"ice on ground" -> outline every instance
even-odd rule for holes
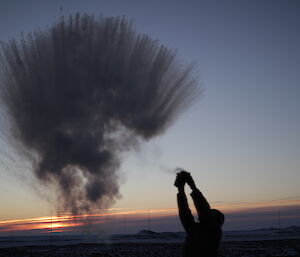
[[[74,256],[89,257],[140,257],[158,257],[162,256],[167,257],[181,257],[183,253],[183,248],[185,237],[185,232],[167,232],[159,233],[151,231],[143,230],[138,233],[129,235],[125,234],[114,235],[108,238],[99,238],[93,235],[60,236],[56,235],[51,237],[47,236],[25,237],[0,237],[0,257],[8,256],[21,257],[29,256],[34,257],[47,256],[58,257]],[[231,231],[225,232],[221,244],[219,257],[300,257],[300,227],[291,227],[280,230],[272,229],[266,229],[247,231]]]

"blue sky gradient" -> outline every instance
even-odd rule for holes
[[[171,171],[177,166],[182,167],[191,172],[200,188],[210,201],[214,203],[222,202],[229,205],[238,202],[247,202],[275,201],[283,199],[300,200],[299,180],[300,132],[300,35],[299,31],[300,19],[300,2],[296,0],[284,1],[270,0],[232,1],[135,1],[129,0],[91,1],[33,1],[1,0],[0,5],[0,40],[4,41],[39,28],[44,28],[58,19],[61,14],[61,6],[65,15],[79,11],[107,16],[125,16],[133,19],[134,26],[139,32],[148,34],[172,49],[177,49],[180,57],[184,63],[196,61],[200,80],[205,91],[201,99],[194,105],[163,135],[143,145],[139,152],[125,153],[120,171],[121,192],[123,196],[113,207],[156,209],[176,207],[176,189],[172,186],[176,175]],[[30,172],[16,154],[13,154],[5,133],[0,138],[0,205],[5,207],[0,216],[0,220],[48,215],[55,204],[55,198],[45,201],[44,195],[49,195],[45,190],[38,189],[38,195],[30,176]],[[0,123],[1,129],[7,131],[9,127],[4,111],[0,109],[1,116]],[[297,208],[297,218],[293,222],[299,224],[300,214]],[[247,221],[242,221],[240,227],[248,227]],[[257,226],[263,227],[258,221]]]

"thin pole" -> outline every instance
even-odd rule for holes
[[[52,244],[52,207],[51,209],[51,225],[50,238],[51,246]]]
[[[280,231],[281,229],[281,214],[282,213],[278,212],[278,227]]]
[[[13,245],[14,241],[13,234],[13,230],[11,228],[11,242]]]
[[[126,234],[126,216],[124,214],[124,219],[123,223],[124,227],[124,234]]]
[[[151,229],[150,222],[150,212],[148,208],[148,231],[152,230]]]

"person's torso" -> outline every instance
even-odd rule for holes
[[[186,239],[185,246],[185,257],[216,257],[218,254],[218,249],[222,234],[221,227],[214,224],[208,223],[195,223],[195,225],[189,232]]]

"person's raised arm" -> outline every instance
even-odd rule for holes
[[[194,223],[195,223],[194,218],[189,208],[186,196],[184,191],[184,187],[186,182],[184,177],[178,173],[174,185],[178,188],[177,201],[178,205],[179,215],[181,222],[186,232],[188,233],[191,229]]]
[[[211,208],[207,200],[196,186],[194,181],[190,173],[187,173],[186,176],[186,180],[188,184],[192,190],[191,196],[192,196],[194,203],[195,206],[198,214],[199,220],[200,221],[208,217],[210,217],[211,213]]]

